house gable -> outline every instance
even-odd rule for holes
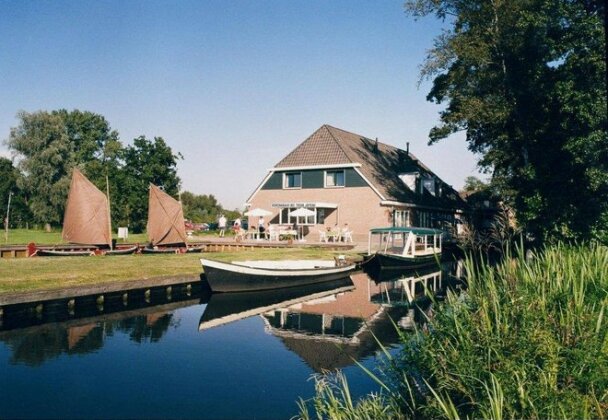
[[[301,172],[302,176],[301,185],[301,189],[325,188],[325,174],[327,170],[335,171],[340,170],[344,170],[344,179],[345,183],[344,188],[363,187],[368,187],[368,184],[360,175],[355,168],[337,168],[335,169],[317,169],[293,171],[291,170],[283,171],[279,170],[275,170],[261,188],[263,190],[272,190],[283,189],[283,178],[285,173],[297,172]]]

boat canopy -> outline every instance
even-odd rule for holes
[[[386,227],[382,228],[374,228],[370,229],[370,234],[393,233],[412,233],[416,235],[440,235],[444,232],[441,230],[428,228],[418,227]]]

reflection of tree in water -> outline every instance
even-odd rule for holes
[[[115,323],[116,330],[129,334],[131,340],[140,343],[144,342],[148,340],[151,342],[158,342],[164,335],[172,324],[173,313],[159,313],[133,317],[119,321]]]
[[[22,363],[33,366],[37,366],[48,360],[59,357],[62,353],[73,354],[85,354],[95,350],[100,349],[103,345],[103,326],[98,324],[89,324],[86,332],[75,338],[69,328],[58,327],[52,328],[47,328],[8,336],[4,340],[12,350],[12,354],[11,363]]]
[[[86,354],[102,348],[104,344],[104,338],[113,336],[115,332],[122,332],[129,335],[131,340],[140,343],[147,341],[152,342],[159,342],[173,323],[173,313],[160,312],[158,313],[136,316],[121,320],[97,322],[81,325],[51,324],[43,325],[30,330],[16,330],[3,333],[0,337],[12,351],[11,363],[17,364],[21,363],[32,366],[38,366],[49,360],[56,358],[63,354]]]

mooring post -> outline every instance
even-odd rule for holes
[[[69,299],[67,303],[67,306],[68,312],[71,316],[72,315],[74,314],[75,304],[75,299]]]

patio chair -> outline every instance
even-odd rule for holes
[[[242,240],[246,240],[248,232],[246,230],[242,229],[239,229],[235,231],[235,239],[237,242],[241,242]]]
[[[271,225],[267,230],[268,238],[271,241],[279,241],[280,232],[279,231],[275,226]]]
[[[352,233],[354,233],[350,230],[342,232],[341,236],[341,240],[345,242],[353,242]]]
[[[321,230],[318,230],[319,234],[319,242],[323,242],[327,243],[328,241],[328,239],[325,231]]]

